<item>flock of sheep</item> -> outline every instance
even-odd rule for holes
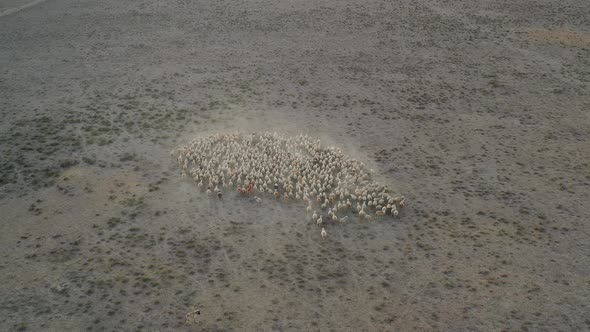
[[[227,190],[236,190],[239,195],[250,196],[260,205],[264,195],[285,201],[304,201],[307,205],[307,212],[311,217],[311,221],[321,226],[326,222],[343,223],[348,221],[348,215],[354,213],[362,220],[370,220],[375,216],[398,216],[399,210],[405,206],[405,198],[401,196],[391,196],[386,187],[371,179],[371,173],[362,162],[344,155],[339,148],[322,146],[319,140],[315,140],[306,135],[288,137],[275,133],[230,133],[226,134],[215,134],[198,138],[175,151],[183,176],[189,176],[210,196],[214,195],[221,199]],[[323,239],[328,235],[323,227],[321,233]]]

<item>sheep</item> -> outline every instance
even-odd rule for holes
[[[362,218],[363,218],[367,215],[364,210],[365,209],[361,209],[359,213],[359,217]]]

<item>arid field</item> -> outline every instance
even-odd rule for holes
[[[590,331],[590,2],[582,0],[449,1],[371,0],[312,1],[292,0],[98,1],[80,0],[0,0],[0,331]],[[348,223],[325,223],[326,239],[301,202],[264,196],[261,205],[227,187],[222,200],[209,196],[189,177],[183,177],[173,151],[197,137],[238,131],[247,133],[274,132],[292,136],[305,134],[337,148],[372,168],[377,180],[408,200],[398,216],[360,220],[353,212]]]

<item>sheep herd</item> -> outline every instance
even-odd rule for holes
[[[238,195],[249,196],[260,205],[264,196],[287,202],[294,201],[303,201],[307,206],[306,211],[312,222],[321,225],[328,222],[341,223],[347,222],[350,215],[357,215],[360,220],[370,220],[375,217],[396,217],[405,204],[405,198],[401,196],[392,196],[386,187],[371,179],[371,173],[362,162],[347,156],[338,148],[321,145],[320,140],[304,135],[289,137],[275,133],[229,133],[215,134],[198,138],[174,151],[183,176],[189,176],[210,196],[215,196],[220,200],[227,191],[236,191]],[[327,235],[323,230],[322,237]]]

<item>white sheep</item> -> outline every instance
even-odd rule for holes
[[[319,226],[320,225],[323,223],[322,216],[319,216],[319,217],[316,222]]]

